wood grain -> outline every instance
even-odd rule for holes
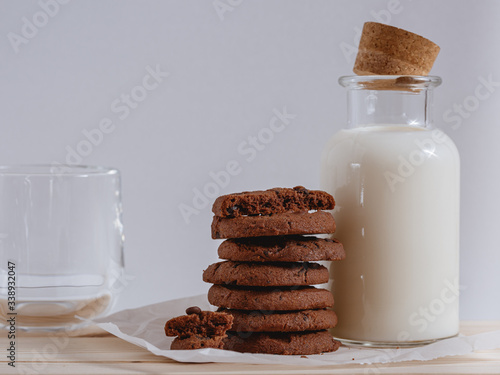
[[[90,374],[94,375],[105,374],[211,374],[274,374],[278,375],[313,374],[396,374],[500,374],[500,350],[483,351],[461,356],[447,357],[425,362],[416,361],[381,365],[334,365],[318,367],[301,366],[232,364],[220,363],[180,363],[161,357],[156,356],[145,350],[94,328],[86,331],[79,332],[80,336],[56,335],[36,335],[21,333],[16,345],[17,357],[16,369],[8,367],[6,355],[0,356],[0,374],[18,373],[35,374]],[[461,333],[468,335],[500,329],[500,321],[494,322],[462,322]],[[7,339],[5,331],[0,338],[0,348],[7,348]]]

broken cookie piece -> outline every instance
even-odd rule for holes
[[[227,335],[222,336],[208,337],[196,335],[183,338],[176,337],[171,345],[171,350],[188,350],[195,349],[210,348],[223,349],[224,344],[223,339],[227,337]]]
[[[164,329],[167,336],[178,336],[171,345],[172,350],[208,348],[213,348],[222,349],[223,345],[222,339],[226,337],[226,331],[231,328],[233,320],[233,316],[223,312],[202,311],[199,307],[195,306],[186,309],[186,315],[173,318],[166,322]]]

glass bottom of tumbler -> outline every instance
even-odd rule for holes
[[[34,332],[35,331],[47,331],[51,332],[64,330],[69,331],[80,329],[88,325],[90,322],[82,319],[92,319],[101,315],[107,311],[111,304],[111,294],[104,294],[93,298],[66,300],[62,301],[60,300],[20,300],[16,301],[16,308],[11,311],[8,307],[8,301],[0,299],[0,329],[5,329],[14,332],[17,330]]]
[[[451,338],[458,336],[457,334],[451,336],[440,338],[427,340],[409,341],[397,341],[393,342],[379,341],[352,340],[334,336],[335,339],[339,341],[346,346],[356,347],[377,348],[388,348],[393,349],[408,348],[428,345],[433,343],[439,341]]]

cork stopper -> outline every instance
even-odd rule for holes
[[[357,75],[428,75],[439,52],[440,47],[429,40],[418,35],[405,30],[383,24],[372,22],[366,22],[364,25],[357,55],[353,70]]]

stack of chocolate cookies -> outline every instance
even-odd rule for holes
[[[341,244],[335,240],[305,235],[334,233],[336,224],[331,214],[323,210],[334,209],[334,198],[325,192],[308,190],[302,187],[294,188],[277,188],[268,190],[225,195],[218,198],[213,205],[212,239],[226,239],[218,249],[219,258],[227,260],[209,266],[204,272],[203,280],[213,284],[208,293],[209,302],[234,317],[233,324],[224,341],[224,348],[241,352],[306,355],[334,351],[339,347],[340,343],[334,340],[327,330],[337,325],[337,317],[330,308],[334,302],[330,291],[311,286],[328,282],[330,274],[326,268],[315,261],[332,261],[344,259],[345,253]]]

